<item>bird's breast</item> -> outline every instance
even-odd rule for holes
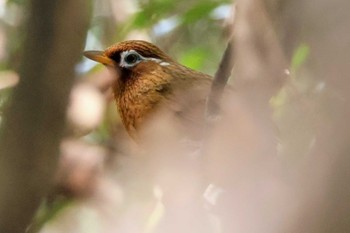
[[[128,133],[132,135],[136,133],[153,112],[155,112],[158,107],[161,103],[164,98],[161,94],[156,88],[152,89],[140,88],[133,87],[132,89],[127,89],[121,93],[116,97],[118,110],[121,117],[122,121],[128,132]]]

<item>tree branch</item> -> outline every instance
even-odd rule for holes
[[[58,150],[63,131],[65,120],[65,112],[71,87],[73,83],[74,67],[81,55],[82,46],[85,38],[88,24],[88,11],[86,2],[82,0],[76,1],[60,0],[31,0],[30,5],[30,15],[27,27],[27,38],[23,47],[23,54],[21,66],[19,72],[21,81],[14,91],[8,110],[5,115],[0,140],[0,232],[14,233],[23,232],[30,222],[41,201],[42,197],[46,195],[52,185],[53,176],[56,169],[58,154]]]
[[[219,112],[219,103],[224,89],[231,74],[231,72],[233,68],[234,62],[233,55],[234,57],[233,50],[233,43],[232,39],[229,41],[223,56],[220,62],[219,67],[216,73],[212,84],[210,93],[208,97],[207,106],[207,111],[206,113],[208,118],[215,117]]]

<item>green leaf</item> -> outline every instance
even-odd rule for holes
[[[291,70],[294,72],[300,69],[300,67],[304,64],[308,57],[310,52],[310,50],[309,46],[305,44],[301,44],[295,51],[293,56],[292,59],[291,66]]]
[[[140,6],[140,10],[135,16],[132,23],[132,28],[148,28],[161,19],[164,18],[173,12],[175,7],[174,1],[168,0],[158,1],[160,0],[154,0],[147,4]]]
[[[196,70],[200,70],[202,67],[205,61],[208,54],[204,48],[197,48],[199,47],[191,49],[190,50],[183,54],[182,55],[179,60],[181,64],[182,64],[188,67]]]
[[[20,5],[24,5],[26,2],[26,0],[7,0],[7,3],[14,3]]]
[[[149,26],[150,22],[150,21],[147,16],[145,12],[143,11],[141,11],[137,13],[133,21],[133,27],[136,28],[144,28]]]
[[[220,4],[215,2],[205,2],[198,4],[194,7],[190,9],[184,14],[182,19],[184,24],[187,24],[195,22],[207,16]]]

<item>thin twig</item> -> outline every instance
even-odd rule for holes
[[[233,55],[233,43],[232,38],[228,43],[228,44],[222,58],[218,69],[215,75],[208,98],[207,103],[207,109],[206,113],[207,119],[212,119],[216,117],[219,113],[220,109],[219,103],[223,94],[224,89],[231,74],[231,72],[233,68],[234,62]]]

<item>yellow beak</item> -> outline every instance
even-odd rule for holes
[[[116,65],[115,61],[106,56],[103,51],[95,51],[91,50],[93,51],[84,51],[83,54],[86,57],[92,60],[103,64],[107,66],[116,66]]]

